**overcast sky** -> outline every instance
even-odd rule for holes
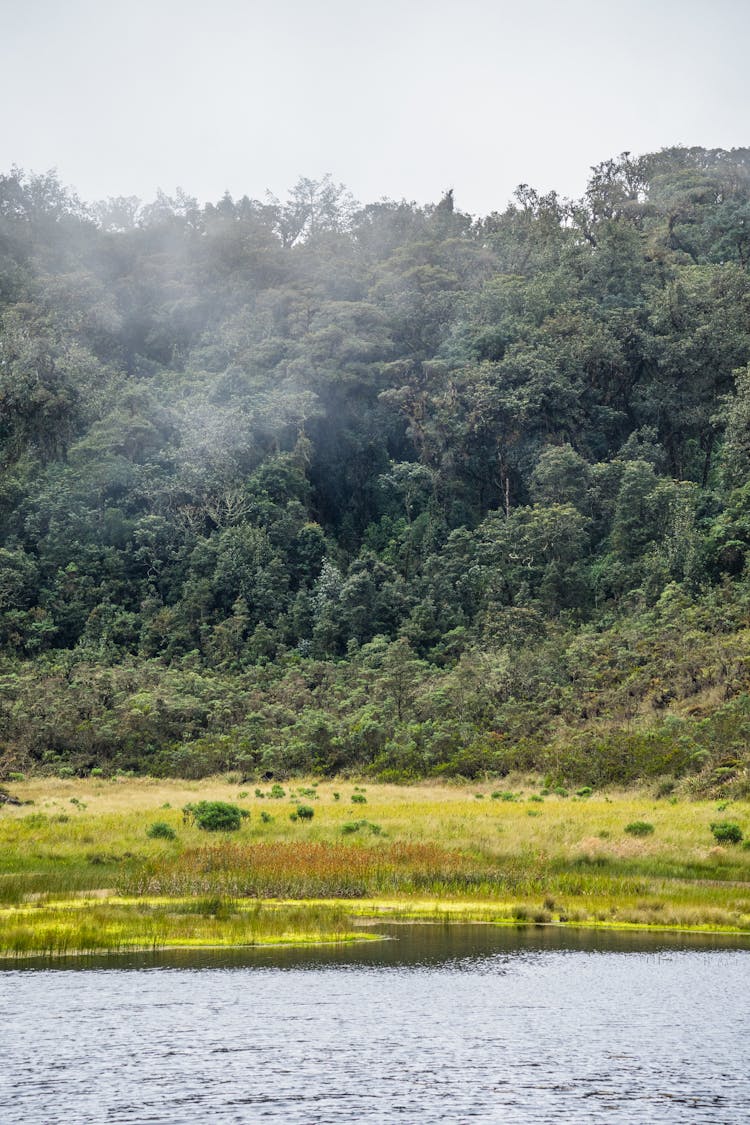
[[[728,147],[750,145],[750,68],[747,63],[750,10],[749,0],[534,0],[461,0],[101,0],[0,0],[0,72],[4,81],[0,172],[14,164],[39,172],[52,168],[86,200],[131,193],[150,200],[159,186],[170,194],[178,185],[202,201],[218,199],[224,191],[261,197],[267,188],[281,196],[302,174],[316,179],[329,172],[364,203],[388,196],[428,203],[453,186],[458,206],[478,215],[503,208],[519,181],[574,196],[583,192],[590,166],[625,149],[637,154],[674,144]]]

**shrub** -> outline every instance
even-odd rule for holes
[[[590,797],[593,791],[592,788],[588,786],[584,786],[576,791],[576,794],[579,798]]]
[[[25,781],[25,775],[21,772],[12,771],[7,776],[9,781],[18,783]]]
[[[167,823],[162,821],[158,821],[151,824],[146,831],[146,835],[150,838],[170,839],[171,840],[176,838],[176,832],[172,826]]]
[[[274,818],[268,811],[264,809],[260,812],[261,821],[266,824],[273,822]]]
[[[306,820],[311,820],[314,815],[314,810],[311,806],[305,805],[299,805],[296,810],[297,819]]]
[[[370,822],[365,819],[351,822],[345,822],[342,826],[341,831],[344,835],[356,833],[361,830],[366,830],[375,835],[380,835],[382,832],[382,827],[376,823]]]
[[[240,828],[242,819],[250,814],[236,806],[220,801],[202,801],[192,805],[188,805],[182,810],[185,820],[192,820],[201,829],[207,831],[235,831]]]
[[[269,796],[273,799],[281,799],[285,797],[285,790],[280,784],[276,783],[271,788]]]
[[[354,792],[351,797],[351,803],[363,804],[367,803],[367,800],[363,793],[359,792]]]
[[[651,834],[655,831],[653,823],[639,820],[630,823],[625,826],[624,830],[627,834],[638,837],[644,837]]]
[[[742,830],[736,822],[723,821],[721,822],[713,822],[710,827],[716,842],[723,843],[739,844],[743,839],[743,834]]]

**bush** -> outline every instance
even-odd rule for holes
[[[352,794],[351,799],[351,803],[363,804],[367,803],[367,798],[361,793],[357,792]]]
[[[346,822],[342,825],[341,832],[344,835],[352,834],[362,830],[368,831],[374,835],[378,835],[382,834],[382,827],[376,823],[370,822],[365,819],[351,822]]]
[[[176,838],[176,830],[166,822],[160,821],[151,824],[146,831],[146,835],[150,838],[170,839],[171,840]]]
[[[629,823],[625,826],[624,831],[631,836],[644,837],[653,834],[655,830],[653,823],[640,820]]]
[[[314,810],[311,806],[305,805],[299,805],[296,810],[297,819],[306,820],[311,820],[314,815]]]
[[[739,844],[743,839],[743,834],[742,830],[736,822],[723,821],[721,822],[713,822],[710,827],[716,842],[723,843]]]
[[[186,820],[192,820],[198,828],[207,831],[235,831],[239,829],[243,818],[249,815],[246,811],[228,803],[220,801],[202,801],[196,804],[184,806],[183,813]]]

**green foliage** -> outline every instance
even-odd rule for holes
[[[743,839],[744,835],[742,829],[737,823],[728,821],[722,821],[720,822],[712,822],[710,826],[712,834],[718,843],[739,844]]]
[[[221,801],[201,801],[197,803],[186,805],[183,810],[183,817],[205,831],[234,831],[239,830],[243,819],[249,815],[246,810],[242,810],[237,806]]]
[[[149,838],[158,839],[167,839],[172,840],[176,838],[176,832],[174,828],[166,822],[162,821],[158,821],[151,824],[146,830],[146,834]]]
[[[623,830],[628,834],[637,837],[644,837],[653,834],[655,830],[653,823],[642,820],[637,820],[627,824]]]
[[[435,205],[382,202],[358,209],[332,179],[301,179],[283,200],[126,200],[87,209],[54,178],[18,173],[0,178],[0,337],[0,773],[46,771],[66,777],[121,770],[198,779],[212,774],[248,779],[369,774],[395,783],[426,776],[477,779],[536,768],[571,790],[668,775],[695,792],[740,795],[747,783],[747,564],[750,557],[750,181],[748,151],[694,148],[607,160],[595,167],[583,198],[567,203],[523,185],[505,210],[474,222],[446,197]]]
[[[364,819],[355,821],[346,822],[342,825],[341,830],[342,835],[350,835],[362,831],[366,831],[373,835],[382,835],[382,826]]]

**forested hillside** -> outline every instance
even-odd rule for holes
[[[0,176],[0,770],[138,771],[195,776],[232,768],[245,774],[356,771],[391,779],[532,769],[587,784],[665,774],[748,792],[750,636],[746,558],[750,545],[750,151],[693,149],[611,160],[595,168],[583,199],[571,202],[521,185],[509,207],[478,220],[459,211],[449,190],[433,207],[386,200],[361,207],[332,179],[299,181],[286,201],[225,198],[203,207],[186,195],[83,205],[52,176]]]

